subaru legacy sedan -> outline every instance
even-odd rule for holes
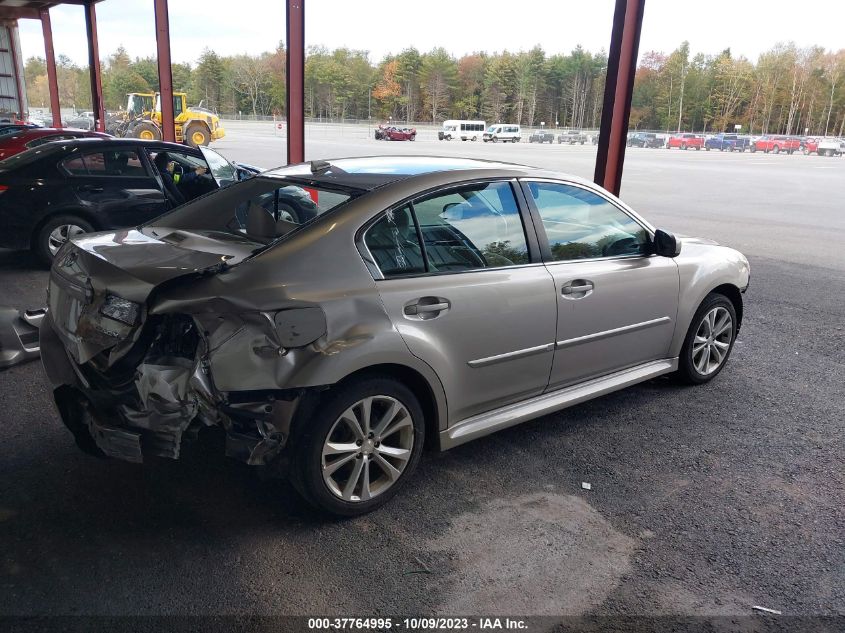
[[[704,239],[680,238],[656,228],[608,192],[576,177],[517,165],[476,160],[393,156],[321,161],[275,169],[194,200],[138,228],[75,237],[58,252],[50,273],[48,310],[40,331],[43,361],[61,417],[83,451],[139,463],[149,456],[179,457],[182,445],[205,427],[220,427],[229,457],[287,473],[302,497],[326,512],[347,516],[371,511],[399,492],[418,464],[424,445],[444,450],[525,421],[668,373],[689,384],[710,382],[725,367],[741,324],[750,265],[741,253]],[[273,205],[293,187],[313,199],[316,216],[299,222]]]

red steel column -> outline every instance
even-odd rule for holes
[[[287,128],[287,164],[304,162],[304,67],[305,57],[304,34],[304,6],[305,0],[287,0],[286,23],[287,49],[286,62],[286,106]]]
[[[612,34],[609,54],[599,142],[594,181],[616,195],[620,192],[623,166],[639,44],[644,12],[645,0],[616,0]]]
[[[170,47],[168,4],[167,0],[155,0],[155,15],[157,50],[158,69],[161,99],[162,131],[162,140],[174,142],[175,138],[172,79]]]
[[[85,7],[86,28],[88,43],[90,83],[91,87],[92,109],[95,119],[95,130],[105,132],[105,113],[104,109],[100,61],[99,54],[95,4],[90,1]]]
[[[45,50],[45,57],[47,70],[48,84],[53,123],[53,127],[60,128],[62,127],[57,75],[50,17],[48,9],[41,9],[39,12],[42,28]]]

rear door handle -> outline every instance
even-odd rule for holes
[[[594,290],[594,283],[588,280],[575,280],[561,289],[561,294],[568,296],[579,294],[583,294],[584,296]],[[574,298],[582,298],[580,297],[571,297]]]
[[[83,185],[78,187],[78,190],[82,192],[97,193],[101,193],[105,190],[101,186],[89,185]]]
[[[403,311],[406,316],[422,319],[429,319],[437,316],[451,307],[450,302],[446,299],[439,297],[424,297],[404,306]]]

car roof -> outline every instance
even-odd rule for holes
[[[85,147],[89,146],[96,147],[129,146],[143,147],[148,149],[171,150],[175,151],[177,150],[194,152],[197,151],[185,145],[162,141],[131,138],[112,138],[89,137],[70,140],[61,143],[61,147]]]
[[[78,128],[69,127],[65,128],[43,127],[35,127],[33,128],[24,128],[16,131],[19,133],[14,137],[18,138],[44,136],[62,134],[66,133],[73,134],[102,134],[92,130],[86,130]],[[95,137],[99,139],[104,137]]]
[[[370,156],[364,157],[333,159],[282,167],[264,172],[261,176],[270,177],[281,177],[304,178],[313,183],[339,186],[368,191],[393,182],[434,173],[476,170],[488,170],[492,172],[513,171],[540,171],[535,168],[511,163],[478,159],[432,156]]]

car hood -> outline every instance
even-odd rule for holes
[[[105,350],[112,349],[112,354],[119,354],[123,344],[131,344],[145,318],[147,300],[155,288],[175,279],[192,275],[213,274],[239,262],[251,254],[258,244],[226,234],[197,233],[160,227],[145,227],[140,230],[133,229],[87,235],[73,240],[58,253],[51,270],[48,295],[50,318],[74,360],[81,364]],[[117,319],[108,317],[110,301],[129,313],[131,318]]]
[[[676,234],[676,238],[680,240],[682,244],[694,244],[701,245],[718,246],[721,244],[714,240],[708,238],[689,236],[687,236]]]

